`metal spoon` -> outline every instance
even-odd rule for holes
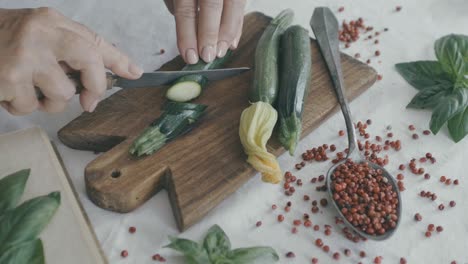
[[[315,8],[310,24],[314,32],[323,57],[330,73],[336,95],[341,107],[344,117],[347,129],[349,148],[348,155],[345,159],[331,167],[327,173],[326,183],[327,187],[327,191],[332,201],[334,206],[337,210],[347,226],[361,236],[369,239],[378,240],[384,240],[392,236],[396,230],[400,222],[401,212],[401,196],[396,181],[384,168],[365,159],[357,148],[357,144],[356,135],[347,100],[344,94],[344,85],[343,76],[341,68],[340,56],[338,42],[338,21],[329,8],[323,7]],[[398,218],[396,227],[388,231],[381,235],[370,235],[353,226],[344,216],[338,206],[334,201],[331,189],[331,176],[338,166],[346,162],[347,159],[351,159],[356,163],[367,161],[370,167],[382,170],[384,176],[392,186],[393,190],[397,193],[398,203],[397,214]]]

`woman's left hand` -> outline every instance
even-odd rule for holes
[[[191,64],[197,63],[200,57],[206,62],[211,62],[217,57],[223,57],[226,53],[228,49],[233,49],[237,48],[242,32],[243,19],[246,0],[165,0],[166,4],[171,12],[175,17],[176,22],[177,40],[179,50],[186,63]]]

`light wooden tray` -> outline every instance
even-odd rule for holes
[[[39,237],[43,240],[46,263],[51,264],[58,264],[107,263],[87,218],[69,178],[62,165],[60,159],[45,132],[39,128],[32,128],[11,133],[0,135],[0,178],[22,169],[30,168],[31,172],[22,201],[38,196],[47,194],[53,191],[61,191],[61,204],[55,216]]]

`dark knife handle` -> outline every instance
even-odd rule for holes
[[[72,73],[67,73],[68,78],[71,80],[74,85],[76,89],[76,94],[80,94],[83,89],[85,89],[81,81],[81,74],[78,72],[74,72]],[[107,90],[112,89],[116,82],[116,76],[108,72],[106,72],[106,88]],[[35,87],[36,93],[38,100],[41,100],[45,98],[45,96],[42,92],[39,87]]]

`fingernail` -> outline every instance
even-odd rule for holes
[[[203,48],[201,55],[202,59],[206,62],[211,62],[214,58],[216,53],[215,49],[213,45],[208,45]]]
[[[219,43],[218,41],[217,48],[217,57],[222,58],[220,57],[224,57],[227,51],[228,47],[228,45],[226,41],[220,41]]]
[[[193,64],[197,63],[199,59],[197,53],[194,49],[189,49],[186,51],[185,58],[187,63],[189,64]]]
[[[236,49],[238,45],[239,40],[237,39],[239,38],[235,38],[232,43],[231,45],[231,49]]]
[[[98,100],[95,100],[90,106],[88,110],[88,112],[92,112],[96,109],[98,102]]]
[[[136,65],[137,64],[130,63],[129,68],[129,72],[134,75],[139,76],[141,76],[143,73],[143,69]]]

